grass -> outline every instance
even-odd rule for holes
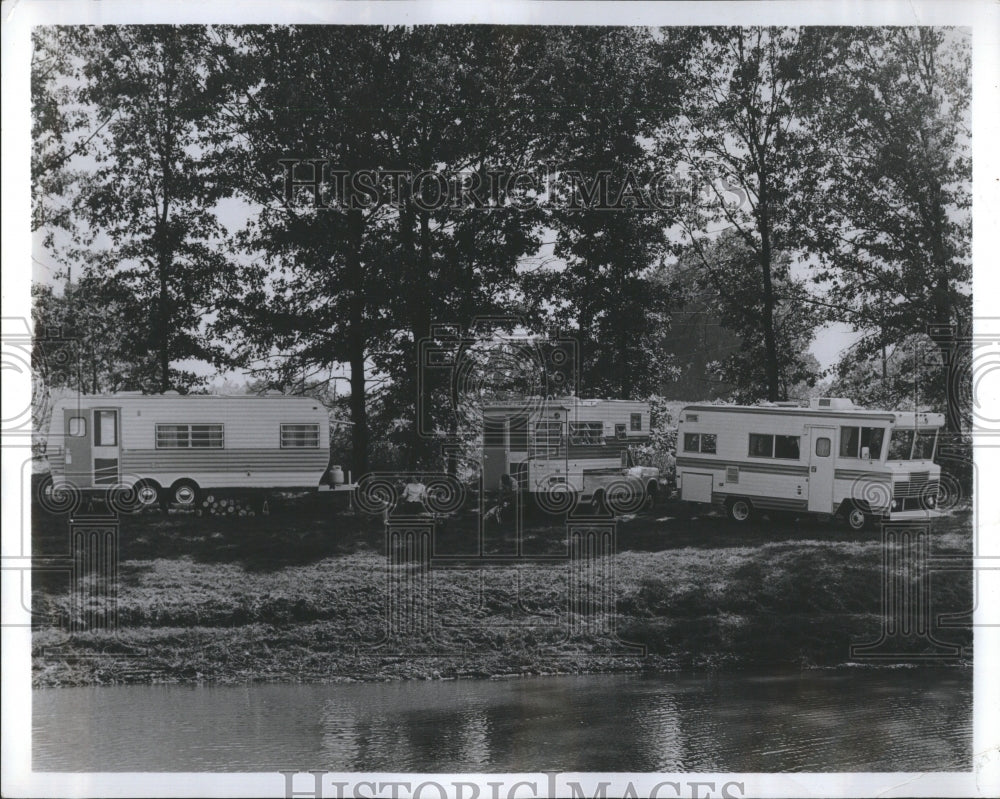
[[[75,603],[66,579],[46,573],[34,581],[33,607],[61,624],[40,627],[34,633],[34,682],[40,686],[114,683],[273,680],[297,681],[467,677],[623,670],[826,666],[847,662],[850,644],[876,640],[882,625],[883,548],[878,532],[852,533],[820,523],[764,522],[737,530],[718,518],[678,521],[647,513],[618,523],[616,554],[598,559],[572,590],[567,561],[480,565],[472,555],[477,533],[471,519],[452,520],[437,542],[454,559],[434,565],[427,583],[414,563],[388,573],[380,521],[320,507],[241,519],[151,514],[121,519],[116,630],[86,629],[84,608]],[[970,571],[950,571],[932,577],[933,611],[966,612],[972,605]],[[937,520],[933,533],[935,555],[971,556],[971,519],[967,512]],[[67,519],[38,512],[34,532],[35,554],[66,551]],[[552,556],[566,549],[563,525],[537,522],[527,532],[523,547],[532,554]],[[580,614],[571,597],[598,596],[607,588],[614,605],[594,620]],[[403,613],[395,636],[383,641],[391,608]],[[509,538],[488,537],[486,551],[508,552]],[[948,639],[971,647],[969,631],[958,629]],[[83,631],[66,633],[65,622],[75,617]],[[403,606],[390,600],[406,584]]]

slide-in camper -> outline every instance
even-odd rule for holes
[[[55,403],[46,450],[55,486],[68,483],[84,492],[119,488],[136,488],[139,501],[146,506],[162,501],[187,506],[195,505],[203,488],[284,488],[317,487],[329,464],[329,419],[325,407],[312,398],[280,395],[234,396],[120,393],[104,395],[81,395]]]
[[[645,499],[655,498],[659,473],[655,468],[633,466],[629,461],[629,447],[649,442],[651,409],[646,401],[569,398],[534,402],[529,399],[520,404],[487,406],[483,411],[483,480],[487,491],[496,490],[508,474],[520,492],[539,497],[544,504],[545,497],[568,489],[584,501],[601,501],[609,491],[630,492],[637,497],[642,494]]]
[[[891,520],[924,518],[935,512],[941,469],[934,461],[937,435],[944,422],[943,414],[869,410],[857,407],[849,400],[840,398],[814,398],[808,407],[691,405],[680,411],[676,460],[680,499],[690,502],[723,504],[733,521],[747,521],[757,510],[842,515],[853,529],[861,529],[872,516]]]

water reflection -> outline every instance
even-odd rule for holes
[[[545,769],[595,771],[801,771],[968,770],[971,760],[971,671],[942,669],[895,669],[874,671],[812,672],[785,677],[660,675],[652,677],[598,675],[510,680],[332,685],[258,685],[235,687],[139,686],[40,690],[33,692],[35,770],[135,771],[323,769],[333,771],[537,771]]]

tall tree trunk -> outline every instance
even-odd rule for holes
[[[158,317],[158,334],[157,338],[160,376],[160,392],[168,392],[171,388],[169,369],[170,360],[169,355],[169,301],[167,275],[169,254],[161,253],[158,271],[159,275]]]
[[[364,228],[364,219],[360,210],[349,210],[348,215],[348,246],[345,258],[351,292],[348,339],[351,395],[349,403],[353,425],[352,441],[354,480],[358,479],[368,472],[369,429],[367,417],[365,359],[366,355],[364,321],[365,297],[361,251]]]
[[[772,257],[770,235],[770,222],[768,206],[770,199],[765,175],[760,175],[760,191],[758,209],[758,230],[761,237],[760,260],[763,294],[763,330],[765,346],[765,368],[768,400],[773,402],[781,399],[780,374],[774,326],[774,297],[772,275]]]

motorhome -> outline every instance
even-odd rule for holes
[[[935,513],[941,468],[933,462],[938,432],[945,422],[941,413],[866,410],[843,398],[813,398],[808,407],[703,405],[688,405],[680,411],[676,460],[680,499],[692,503],[724,505],[731,519],[744,523],[757,512],[835,515],[844,518],[853,529],[860,529],[875,517],[891,520],[924,518]]]
[[[327,469],[329,457],[329,419],[325,407],[312,398],[281,395],[182,395],[170,392],[158,395],[131,394],[81,395],[57,402],[53,408],[46,450],[51,467],[54,486],[69,484],[84,493],[111,489],[134,489],[140,505],[162,502],[192,507],[203,490],[211,488],[280,488],[317,487]]]
[[[656,468],[636,466],[630,461],[630,448],[648,442],[650,433],[650,408],[646,401],[568,398],[526,401],[517,404],[488,406],[483,409],[483,481],[487,491],[496,490],[506,479],[518,490],[536,498],[544,505],[547,501],[571,495],[583,501],[601,502],[615,494],[625,494],[624,503],[655,499],[659,474]]]

